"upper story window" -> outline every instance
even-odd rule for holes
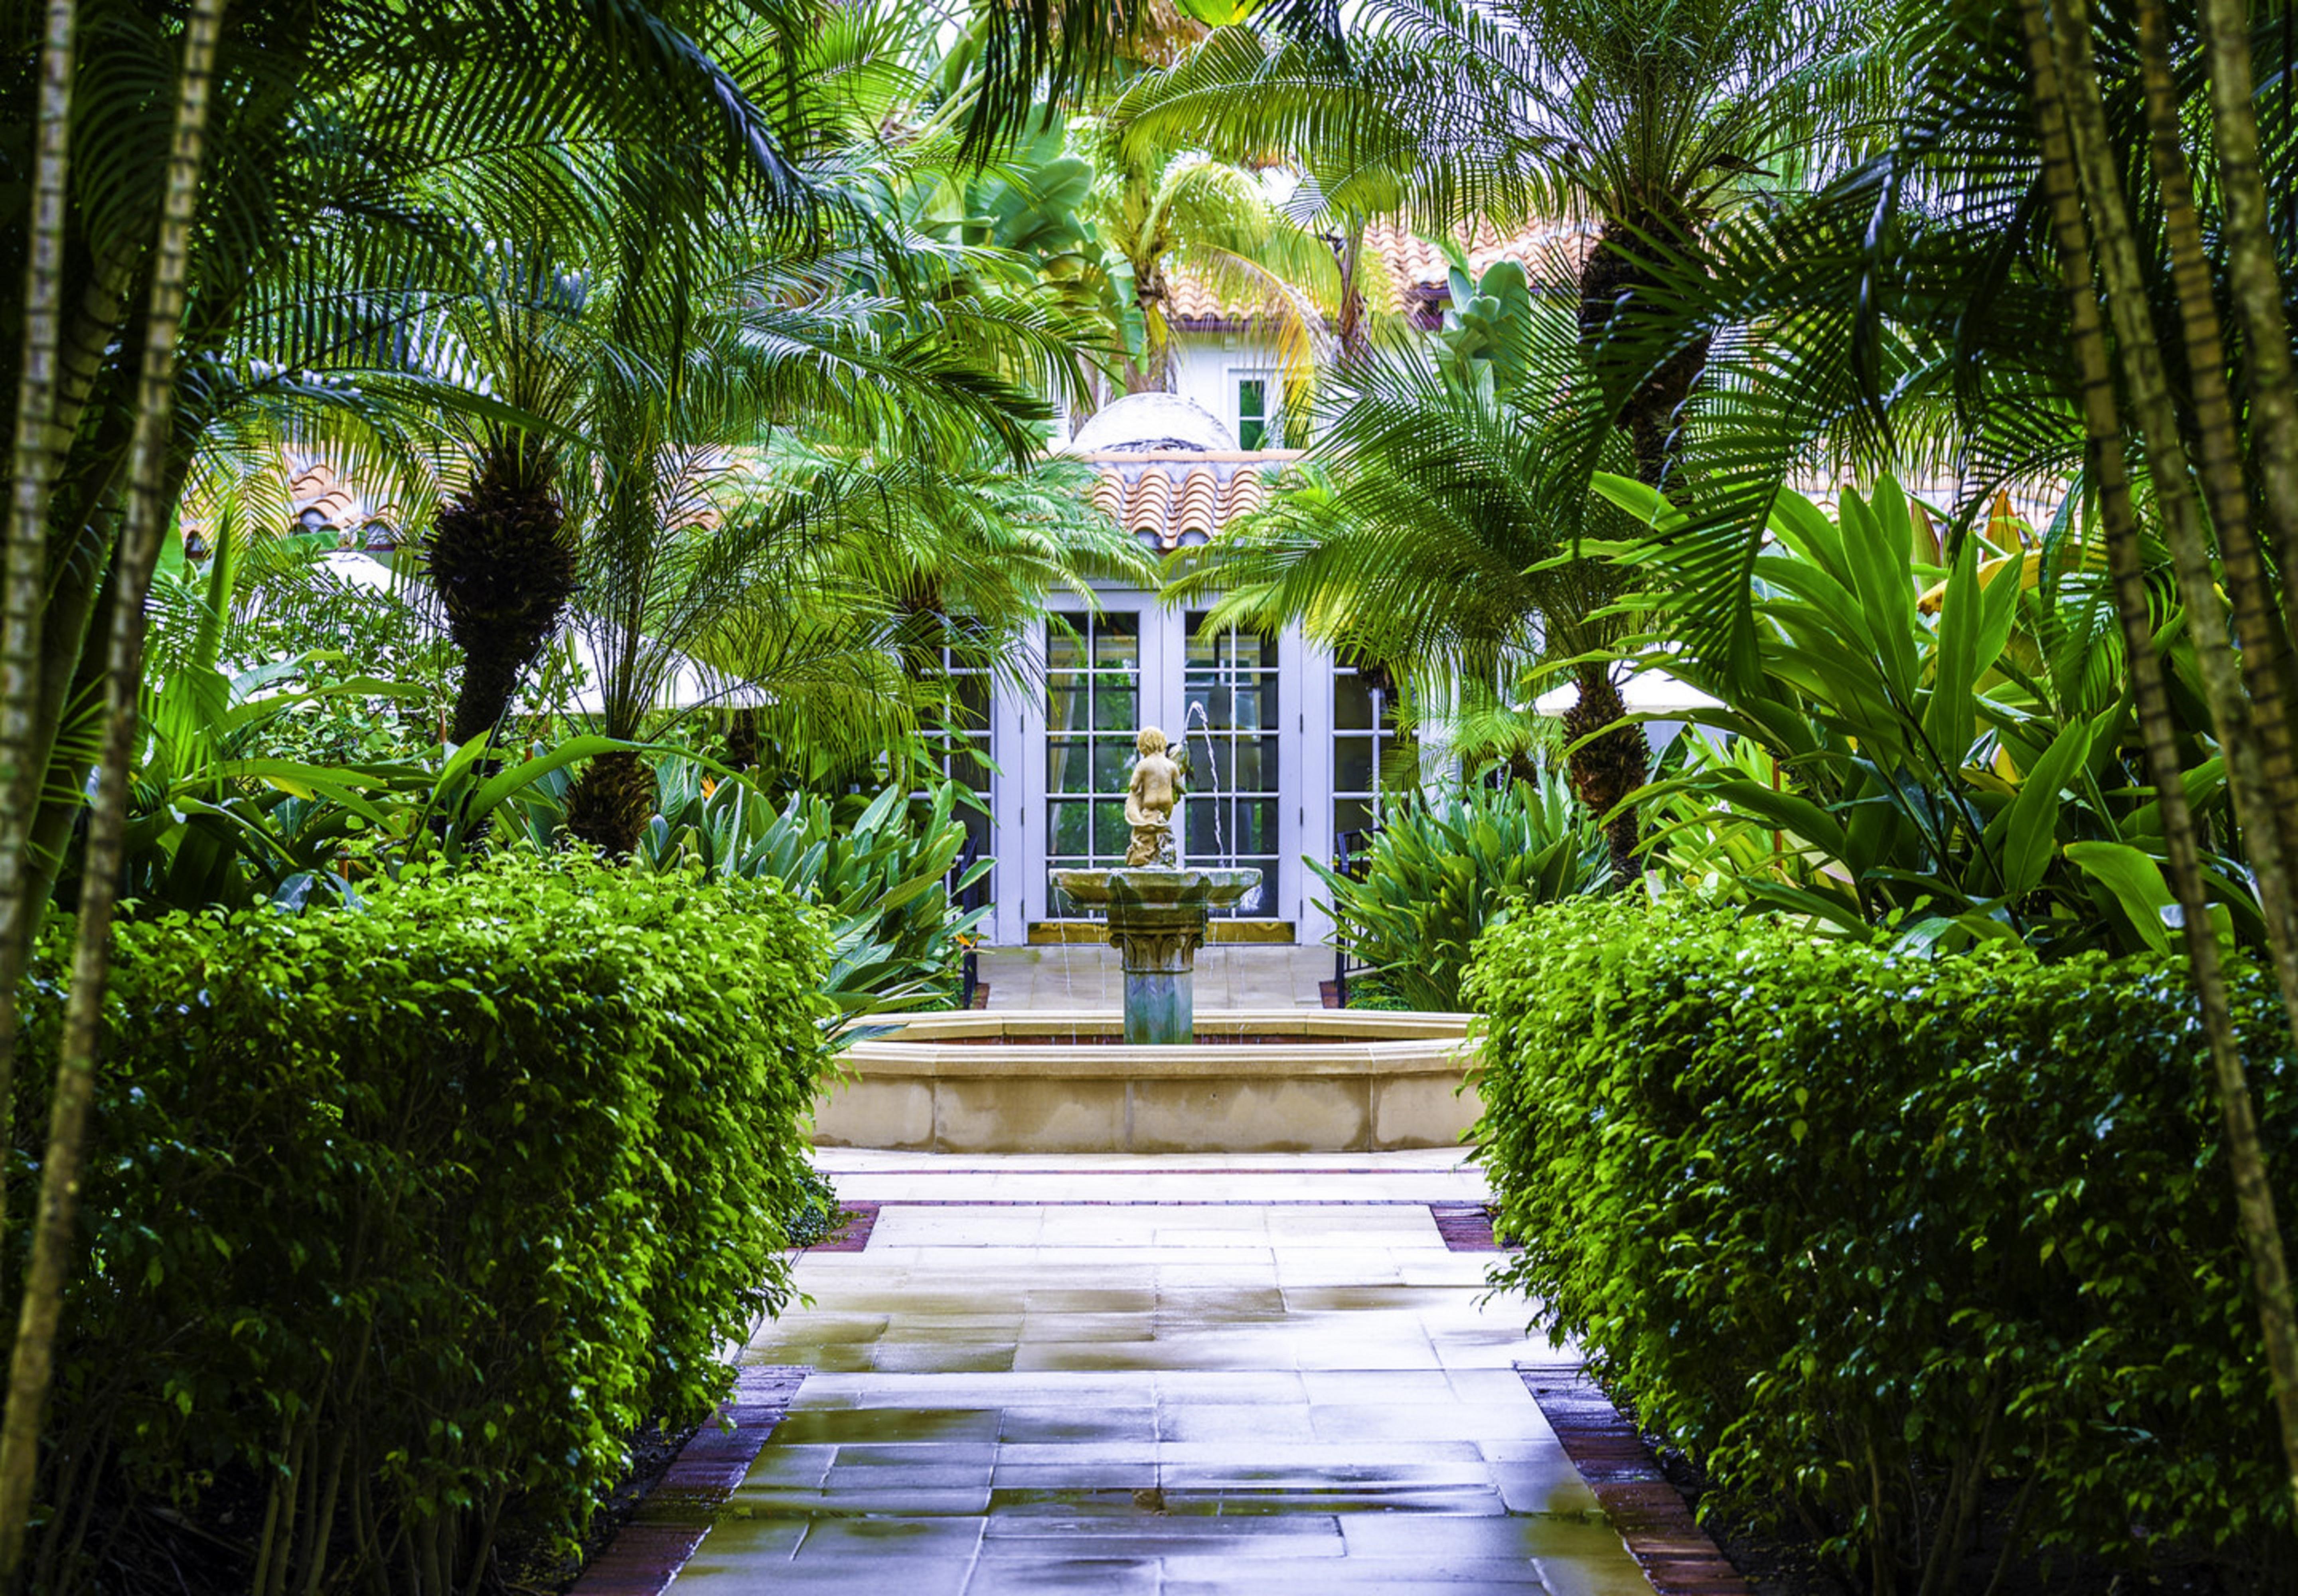
[[[1235,375],[1236,431],[1239,448],[1248,451],[1305,446],[1306,395],[1301,384],[1285,382],[1277,373],[1252,372]]]

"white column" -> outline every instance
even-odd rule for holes
[[[1302,862],[1302,856],[1329,864],[1335,845],[1333,831],[1333,705],[1331,657],[1289,628],[1280,646],[1280,663],[1287,685],[1293,687],[1291,712],[1284,717],[1291,745],[1285,765],[1287,814],[1297,828],[1290,861],[1298,886],[1292,900],[1300,943],[1320,943],[1330,934],[1332,921],[1316,901],[1325,895],[1322,884]]]
[[[999,894],[992,922],[994,940],[997,946],[1017,947],[1026,943],[1029,921],[1042,917],[1046,880],[1045,821],[1046,733],[1043,680],[1046,663],[1045,627],[1041,622],[1029,627],[1013,681],[1001,681],[997,690],[996,715],[997,773],[992,806],[998,823]]]

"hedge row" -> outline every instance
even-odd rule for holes
[[[788,1294],[781,1217],[802,1203],[801,1125],[819,1070],[825,940],[803,908],[773,883],[697,884],[562,860],[510,857],[457,875],[414,875],[345,913],[175,915],[121,927],[83,1210],[89,1266],[75,1284],[42,1493],[39,1588],[112,1584],[129,1541],[169,1513],[198,1520],[221,1583],[258,1591],[364,1587],[408,1592],[462,1591],[504,1546],[564,1547],[624,1465],[624,1441],[648,1416],[693,1421],[723,1393],[723,1352]],[[58,938],[31,980],[9,1197],[14,1288],[62,1004]]]
[[[2196,1013],[2178,972],[2161,962],[2037,963],[2017,949],[1918,960],[1708,909],[1612,898],[1561,903],[1506,922],[1482,941],[1468,994],[1487,1016],[1480,1135],[1508,1228],[1525,1245],[1506,1273],[1552,1333],[1578,1338],[1616,1393],[1702,1462],[1735,1512],[1802,1519],[1868,1590],[1949,1590],[1982,1502],[2015,1501],[2026,1541],[2142,1563],[2170,1548],[2207,1552],[2237,1589],[2292,1590],[2298,1566],[2267,1379]],[[2298,1073],[2270,982],[2240,986],[2252,1078],[2286,1217],[2298,1214]]]

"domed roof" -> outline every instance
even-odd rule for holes
[[[1070,453],[1178,450],[1195,451],[1234,451],[1239,446],[1222,421],[1202,407],[1174,393],[1153,392],[1126,395],[1104,407],[1080,426],[1068,445]]]

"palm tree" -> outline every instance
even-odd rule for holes
[[[1170,311],[1176,276],[1194,277],[1225,300],[1249,307],[1276,332],[1289,385],[1303,387],[1315,369],[1324,320],[1338,311],[1339,268],[1330,244],[1288,219],[1257,173],[1196,152],[1144,148],[1139,142],[1104,137],[1096,142],[1096,173],[1085,211],[1126,299],[1124,383],[1128,393],[1168,391],[1172,384]]]
[[[1708,357],[1706,334],[1656,348],[1635,338],[1658,269],[1736,208],[1808,183],[1820,151],[1840,151],[1875,95],[1872,7],[1798,0],[1506,0],[1493,6],[1453,0],[1375,0],[1346,40],[1304,40],[1235,28],[1216,32],[1192,58],[1127,95],[1120,140],[1194,141],[1219,153],[1279,148],[1307,172],[1331,215],[1355,227],[1383,206],[1401,208],[1442,232],[1479,216],[1512,228],[1533,213],[1593,221],[1598,236],[1576,270],[1578,336],[1608,404],[1579,430],[1579,480],[1598,465],[1612,426],[1627,434],[1635,476],[1658,486],[1675,459],[1682,410]],[[1575,701],[1564,717],[1582,797],[1605,813],[1643,782],[1649,751],[1641,729],[1629,724],[1612,674],[1591,660],[1575,667]],[[1630,813],[1611,822],[1616,855],[1624,866],[1635,844]],[[1557,530],[1568,538],[1582,512],[1569,509]]]
[[[1192,556],[1172,587],[1181,598],[1216,595],[1216,620],[1268,629],[1295,623],[1337,652],[1380,663],[1456,701],[1449,710],[1455,725],[1497,730],[1508,720],[1496,694],[1558,669],[1568,673],[1579,693],[1567,725],[1568,765],[1578,797],[1607,826],[1617,880],[1635,874],[1636,820],[1619,806],[1643,781],[1641,735],[1589,737],[1622,715],[1607,656],[1628,629],[1616,605],[1626,584],[1620,568],[1573,556],[1575,538],[1631,530],[1589,500],[1578,467],[1583,434],[1605,440],[1614,468],[1630,464],[1625,436],[1609,426],[1583,356],[1572,296],[1525,293],[1521,269],[1507,261],[1487,273],[1481,297],[1511,307],[1467,337],[1455,328],[1432,367],[1418,348],[1396,343],[1350,373],[1352,391],[1335,408],[1313,455],[1319,475],[1290,484],[1269,507]]]
[[[1508,0],[1484,6],[1457,0],[1374,0],[1343,37],[1306,40],[1250,29],[1219,29],[1188,60],[1128,92],[1119,106],[1120,139],[1194,145],[1223,153],[1278,150],[1309,174],[1330,214],[1355,220],[1398,209],[1439,232],[1481,216],[1510,229],[1533,215],[1593,221],[1599,236],[1579,269],[1582,334],[1595,352],[1619,322],[1634,320],[1652,266],[1739,206],[1807,186],[1821,161],[1848,159],[1884,73],[1874,5],[1806,0]],[[1659,483],[1682,406],[1702,367],[1705,347],[1693,343],[1645,369],[1607,371],[1642,481]]]
[[[70,988],[39,1203],[0,1435],[0,1585],[12,1585],[22,1560],[95,1070],[141,666],[144,599],[198,440],[244,407],[365,409],[374,394],[343,376],[404,376],[409,335],[491,277],[487,252],[498,239],[550,237],[610,159],[608,188],[649,197],[692,226],[732,206],[802,233],[821,207],[792,154],[806,129],[788,115],[798,44],[817,31],[814,1],[443,0],[418,6],[225,4],[224,0],[53,0],[36,27],[26,4],[8,9],[0,122],[36,131],[29,226],[7,229],[0,251],[0,325],[26,329],[0,397],[0,427],[12,439],[5,590],[0,600],[0,990],[12,994],[87,783],[66,724],[100,701],[103,726]],[[1049,79],[1056,87],[1108,61],[1133,8],[1055,3],[991,9],[985,84],[966,126],[984,150],[1009,134]],[[537,475],[481,475],[490,502],[536,525]],[[0,1083],[12,1077],[14,1029],[0,1024]],[[67,134],[100,156],[66,170]]]
[[[1685,594],[1683,644],[1718,674],[1754,669],[1762,642],[1747,623],[1748,579],[1775,485],[1806,461],[1831,455],[1942,457],[1977,487],[2079,467],[2103,529],[2136,708],[2211,1057],[2286,1454],[2298,1495],[2298,1319],[2201,865],[2202,838],[2185,790],[2194,756],[2179,732],[2162,615],[2145,580],[2152,548],[2167,548],[2197,676],[2239,823],[2238,848],[2254,876],[2287,1020],[2298,1028],[2298,773],[2289,506],[2267,485],[2289,480],[2291,336],[2278,285],[2293,279],[2292,235],[2265,229],[2265,190],[2297,181],[2298,145],[2261,139],[2250,83],[2272,81],[2292,67],[2288,39],[2210,0],[2192,10],[2151,0],[2136,6],[2137,38],[2077,0],[1968,1],[1908,12],[1909,99],[1883,153],[1814,194],[1730,219],[1692,252],[1652,261],[1643,317],[1618,338],[1624,364],[1647,368],[1720,328],[1752,327],[1697,400],[1694,513],[1642,547],[1653,581]],[[2228,253],[2223,273],[2204,244],[2215,236]],[[2236,327],[2219,325],[2219,303],[2236,307]]]

